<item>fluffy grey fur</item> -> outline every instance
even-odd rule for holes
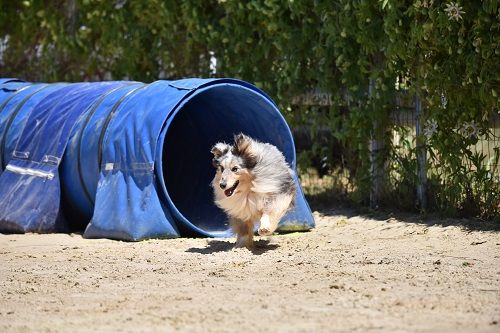
[[[238,238],[237,246],[252,247],[253,225],[259,223],[259,235],[271,235],[276,229],[279,222],[284,215],[293,205],[296,193],[296,189],[293,174],[282,153],[273,145],[266,143],[262,143],[243,134],[235,135],[234,144],[218,143],[212,148],[214,168],[218,169],[212,183],[216,205],[222,209],[229,215],[233,229]]]

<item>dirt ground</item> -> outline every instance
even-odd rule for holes
[[[475,229],[467,221],[447,220],[419,221],[417,217],[367,218],[345,211],[315,213],[317,228],[310,232],[259,238],[254,253],[244,249],[232,250],[232,239],[188,239],[154,240],[132,243],[107,240],[87,240],[77,234],[25,235],[0,235],[0,332],[322,332],[350,331],[401,332],[500,332],[500,235],[497,225],[475,222]]]

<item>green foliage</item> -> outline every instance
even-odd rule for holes
[[[0,63],[0,76],[13,76],[36,81],[127,79],[150,81],[160,78],[170,79],[193,76],[230,76],[253,82],[270,94],[279,104],[292,127],[307,126],[316,129],[328,126],[344,151],[343,166],[351,170],[352,198],[362,203],[367,202],[371,185],[368,140],[374,138],[386,144],[379,154],[388,169],[387,201],[408,208],[414,207],[417,180],[416,141],[424,144],[428,151],[429,209],[456,215],[462,213],[491,217],[500,215],[500,193],[497,146],[487,156],[473,149],[479,140],[498,140],[498,134],[489,129],[490,120],[498,116],[500,33],[499,1],[381,0],[377,1],[359,0],[252,0],[248,1],[218,0],[197,1],[193,0],[110,1],[90,0],[47,1],[35,0],[14,1],[0,0],[0,37],[8,43]],[[406,142],[394,142],[393,134],[405,129],[392,121],[395,106],[403,94],[421,98],[424,107],[421,121],[425,128],[435,124],[432,135],[416,137],[406,130]],[[311,90],[331,92],[333,104],[326,108],[315,108],[293,104],[294,97]],[[336,145],[316,143],[310,153],[301,155],[305,166],[314,151],[327,155]],[[217,58],[217,74],[210,69],[211,55]]]

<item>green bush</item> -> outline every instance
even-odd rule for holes
[[[0,75],[42,81],[124,79],[150,81],[160,78],[172,79],[193,76],[224,76],[240,78],[254,83],[266,91],[277,101],[292,127],[307,126],[314,129],[327,126],[345,151],[346,163],[355,163],[351,197],[361,203],[368,203],[372,184],[368,139],[373,138],[384,144],[378,156],[387,173],[384,201],[407,208],[415,208],[415,187],[418,182],[416,158],[417,141],[427,149],[429,209],[451,215],[473,215],[491,218],[500,216],[499,133],[490,128],[492,119],[498,116],[500,34],[499,30],[500,12],[497,0],[469,1],[324,0],[178,1],[169,0],[133,1],[120,0],[18,1],[0,0],[0,36],[6,46],[1,59]],[[416,96],[424,103],[420,119],[425,135],[415,136],[392,118],[401,96]],[[322,108],[294,104],[295,97],[313,89],[331,93],[331,104]],[[474,147],[483,140],[493,141],[493,148],[483,154]],[[339,145],[320,145],[312,147],[323,154],[325,150]],[[393,141],[394,132],[402,134],[406,140],[398,142]],[[216,73],[210,61],[213,57],[217,58]]]

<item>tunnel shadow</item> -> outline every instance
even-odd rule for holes
[[[234,241],[209,240],[206,247],[198,248],[190,248],[186,250],[186,252],[193,253],[205,254],[209,254],[221,252],[228,252],[233,251],[234,247]],[[255,255],[261,255],[269,251],[275,250],[280,246],[277,244],[270,244],[270,240],[265,239],[261,239],[254,242],[254,248],[250,251]]]

